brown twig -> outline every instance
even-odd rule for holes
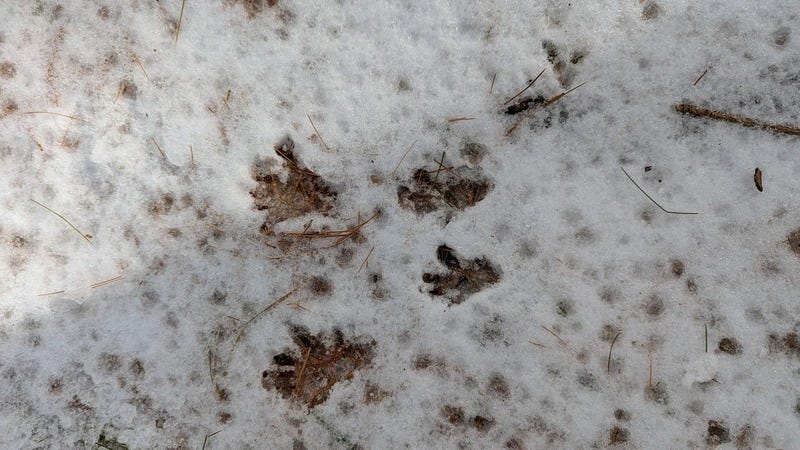
[[[708,70],[709,69],[705,69],[699,77],[694,81],[693,86],[696,86],[705,75],[707,74]]]
[[[800,136],[800,128],[790,125],[769,123],[746,117],[733,115],[700,107],[690,104],[677,104],[673,107],[677,112],[697,117],[706,117],[717,120],[738,124],[745,127],[751,127],[796,136]]]
[[[620,167],[630,181],[652,202],[659,208],[664,212],[669,214],[690,215],[695,215],[700,214],[697,212],[687,212],[669,211],[663,207],[657,202],[646,192],[639,186],[627,172],[624,168]]]
[[[330,148],[329,147],[324,140],[319,132],[309,114],[307,114],[307,117],[313,128],[317,137],[319,138],[326,150],[330,152]]]
[[[526,87],[513,96],[507,99],[502,105],[506,105],[521,95],[535,83],[541,76],[544,73],[545,69],[543,69],[535,78],[530,81],[529,82]]]
[[[476,118],[474,117],[465,117],[461,116],[463,117],[459,117],[447,119],[448,124],[449,123],[452,123],[460,121],[464,121],[473,120]]]

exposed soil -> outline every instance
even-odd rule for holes
[[[413,210],[419,214],[426,214],[448,208],[463,210],[474,205],[483,200],[493,187],[480,168],[470,168],[466,166],[455,168],[443,166],[435,170],[420,168],[416,170],[406,184],[398,187],[398,202],[401,207]]]
[[[277,167],[273,159],[258,160],[252,167],[252,175],[258,184],[250,193],[254,200],[254,208],[268,213],[265,221],[261,228],[261,232],[268,235],[274,235],[273,228],[275,224],[310,213],[325,214],[333,208],[338,193],[330,184],[317,174],[303,165],[294,154],[294,141],[288,137],[274,147],[274,151],[282,161],[282,171]]]
[[[266,389],[276,389],[283,398],[302,403],[312,408],[326,401],[333,386],[338,382],[352,378],[354,372],[370,364],[374,354],[375,341],[360,338],[352,340],[346,338],[340,330],[334,329],[330,337],[323,334],[312,335],[302,326],[292,326],[290,332],[292,339],[298,348],[297,351],[289,351],[278,354],[273,357],[272,369],[265,370],[262,375],[262,386]]]
[[[423,274],[423,281],[435,285],[428,292],[434,296],[442,296],[449,300],[449,305],[460,304],[471,295],[484,289],[488,286],[497,283],[500,279],[500,273],[487,258],[477,258],[461,262],[453,249],[443,244],[437,248],[436,254],[438,261],[447,268],[447,272],[434,274],[428,272]]]

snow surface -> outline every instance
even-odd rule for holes
[[[795,448],[800,440],[800,344],[797,340],[800,261],[786,240],[800,225],[795,197],[800,167],[796,137],[675,113],[674,104],[686,103],[773,123],[800,124],[800,23],[794,1],[458,1],[311,0],[187,0],[176,45],[181,0],[0,1],[0,257],[0,448],[268,448],[706,448]],[[289,335],[293,326],[358,342],[374,342],[371,361],[334,385],[327,399],[313,408],[261,381],[283,351],[304,357]],[[271,212],[255,210],[253,164],[267,159],[278,176],[289,175],[272,148],[289,136],[297,158],[338,191],[333,208],[276,222],[272,237],[258,231]],[[416,168],[436,169],[443,153],[446,167],[479,166],[492,185],[486,197],[470,207],[419,214],[398,205],[398,187],[411,182]],[[452,306],[423,282],[423,273],[445,273],[435,251],[443,243],[463,262],[486,257],[501,279]],[[544,68],[544,75],[523,95],[551,97],[584,82],[588,83],[521,122],[509,137],[505,131],[523,115],[506,115],[504,102]],[[379,210],[382,215],[362,227],[359,239],[299,241],[283,252],[277,242],[284,231],[349,228]],[[638,191],[620,166],[665,208],[699,215],[665,214]],[[485,146],[483,160],[473,164],[460,151],[468,143]],[[308,285],[315,276],[328,280],[329,292],[316,293]],[[85,238],[31,199],[53,209],[90,237]],[[762,169],[764,192],[755,190],[754,168]],[[256,314],[289,292],[294,293],[261,315]],[[734,339],[739,348],[719,344],[723,338]],[[456,176],[440,169],[442,181]]]

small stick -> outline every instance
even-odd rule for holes
[[[612,354],[613,347],[618,337],[620,336],[621,332],[618,332],[613,339],[611,343],[608,355],[607,366],[607,373],[610,373],[611,358]]]
[[[757,189],[759,192],[763,192],[762,175],[762,171],[757,167],[754,172],[754,179],[755,185]]]
[[[186,0],[182,0],[182,3],[177,26],[175,40],[174,46],[177,46],[179,35],[181,30],[182,22]]]
[[[649,383],[648,385],[650,389],[652,389],[653,383],[652,384],[653,372],[653,368],[652,357],[648,352],[649,366]]]
[[[100,287],[120,280],[124,277],[121,275],[114,277],[106,280],[95,283],[90,286],[91,288],[95,288]]]
[[[166,156],[162,149],[155,139],[156,138],[151,138],[152,141],[155,145],[158,150],[165,159],[166,159]]]
[[[395,174],[398,169],[405,158],[412,149],[416,143],[417,141],[416,139],[409,147],[403,155],[393,171],[392,170],[392,174],[393,178]]]
[[[66,292],[63,290],[57,290],[59,291],[48,292],[48,293],[39,294],[36,296],[47,296],[59,294]]]
[[[294,395],[296,398],[298,391],[299,393],[302,380],[303,376],[310,356],[311,346],[309,346],[306,353],[303,364],[298,374]]]
[[[26,111],[28,112],[23,112],[23,114],[47,114],[59,116],[86,123],[91,123],[87,121],[78,117],[59,113],[47,111]]]
[[[506,105],[521,95],[535,83],[541,76],[544,73],[545,69],[543,69],[535,78],[528,83],[528,85],[516,94],[508,99],[502,105]]]
[[[363,261],[358,270],[357,273],[361,271],[362,267],[363,268],[366,264],[368,268],[367,262],[369,258],[373,252],[375,248],[375,246],[372,246],[372,247]]]
[[[203,441],[202,450],[205,450],[208,439],[223,431],[224,430],[219,430],[213,433],[207,434],[206,434]]]
[[[48,207],[37,201],[32,199],[28,199],[35,203],[58,217],[68,224],[71,228],[88,242],[92,245],[91,236],[86,234],[81,231],[62,215]]]
[[[226,97],[223,98],[223,102],[226,108],[229,109],[230,109],[229,103],[228,103],[230,99],[232,91],[229,88],[227,91]]]
[[[753,127],[762,129],[796,136],[800,136],[800,128],[790,125],[775,124],[741,116],[737,116],[716,111],[690,104],[677,104],[673,107],[677,112],[697,117],[708,117],[712,119],[739,124],[745,127]]]
[[[700,214],[697,212],[687,212],[669,211],[663,207],[657,202],[639,186],[627,172],[624,168],[620,167],[625,174],[632,183],[652,202],[659,208],[666,213],[670,214],[691,215],[695,215]]]
[[[497,74],[495,73],[492,78],[489,91],[490,96],[493,92],[493,87],[495,83],[496,76]]]
[[[195,165],[195,162],[193,148],[191,144],[190,146],[190,151],[191,165],[194,169]]]
[[[706,74],[708,71],[708,69],[705,69],[699,77],[694,81],[693,86],[696,86],[699,82]]]
[[[535,346],[542,348],[549,348],[545,346],[532,340],[529,340],[529,344],[530,343]]]
[[[705,353],[708,353],[708,331],[707,324],[704,324],[705,338]]]
[[[455,117],[457,118],[453,118],[447,119],[448,124],[449,123],[452,123],[460,121],[464,121],[473,120],[476,118],[474,117]]]
[[[133,56],[135,60],[135,61],[139,66],[144,74],[146,78],[149,82],[153,82],[152,81],[149,76],[138,56],[135,52],[133,52]]]
[[[326,150],[330,152],[330,149],[328,145],[327,145],[317,129],[314,123],[309,114],[307,114],[307,117],[313,128],[317,137],[319,138]]]

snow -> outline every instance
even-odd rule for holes
[[[5,210],[0,223],[0,448],[522,448],[737,448],[789,448],[800,439],[798,305],[794,288],[800,281],[800,260],[787,239],[800,225],[793,199],[799,167],[794,136],[675,112],[674,105],[684,103],[775,124],[799,125],[797,13],[789,1],[484,1],[476,2],[187,0],[175,42],[182,1],[0,1],[0,202]],[[269,160],[264,196],[298,173],[272,149],[289,137],[299,171],[311,170],[336,194],[328,210],[314,208],[314,196],[288,183],[282,195],[302,202],[255,209],[255,164]],[[400,203],[398,189],[419,187],[419,167],[429,171],[423,194],[440,184],[441,203],[426,214]],[[543,76],[519,98],[549,98],[587,82],[534,114],[505,115],[506,102],[544,68]],[[285,233],[345,230],[380,213],[349,239],[302,239]],[[666,214],[643,195],[620,168],[665,209],[694,215]],[[487,184],[480,196],[471,182],[479,167]],[[446,267],[442,244],[453,250],[458,266]],[[763,193],[753,185],[754,168],[763,170]],[[280,354],[294,358],[292,367],[277,365]],[[461,303],[449,304],[464,289],[470,290]],[[280,372],[293,374],[281,391]],[[476,159],[465,148],[484,149]]]

